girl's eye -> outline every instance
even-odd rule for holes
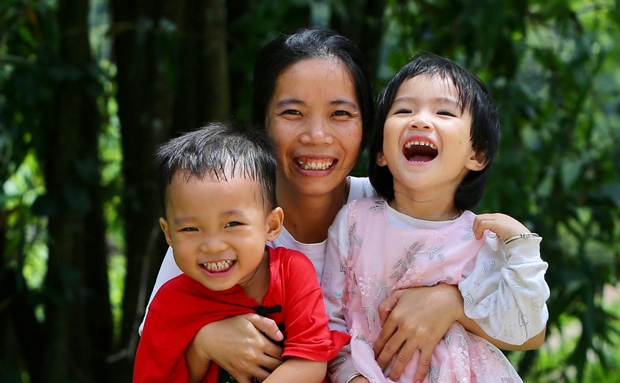
[[[396,114],[406,114],[411,113],[411,110],[409,109],[402,108],[397,110],[393,113]]]
[[[446,110],[442,110],[437,113],[440,115],[448,116],[455,117],[456,117],[455,114],[450,111]]]
[[[225,225],[225,227],[233,227],[242,225],[242,223],[235,221],[231,222],[230,222]]]

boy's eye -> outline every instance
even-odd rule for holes
[[[235,221],[233,221],[228,223],[224,226],[227,227],[233,227],[242,225],[242,223]]]
[[[185,227],[187,228],[183,228],[179,231],[188,232],[198,231],[198,229],[194,227]]]

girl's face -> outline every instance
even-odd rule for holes
[[[393,176],[395,193],[405,193],[416,200],[430,200],[441,196],[452,200],[458,186],[470,170],[481,170],[484,166],[473,149],[470,140],[470,134],[472,119],[470,112],[461,108],[457,90],[451,81],[438,76],[420,75],[403,82],[396,95],[385,121],[383,151],[378,153],[377,160],[378,165],[388,167]]]
[[[362,120],[353,80],[345,66],[336,59],[307,59],[296,63],[284,70],[277,79],[274,94],[267,107],[267,129],[278,147],[278,187],[292,188],[295,192],[307,195],[327,194],[341,184],[352,168],[357,160],[362,139]]]

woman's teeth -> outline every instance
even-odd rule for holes
[[[327,161],[310,162],[298,161],[298,165],[305,170],[325,170],[329,168],[332,164],[333,163],[332,161],[326,162]]]
[[[225,260],[223,261],[207,263],[203,263],[202,266],[207,270],[211,272],[221,272],[226,270],[230,268],[234,262],[233,260]]]

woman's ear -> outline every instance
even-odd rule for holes
[[[161,228],[165,235],[166,241],[170,247],[171,246],[172,246],[171,236],[170,235],[170,229],[166,219],[164,217],[160,217],[159,222]]]
[[[384,155],[385,154],[381,151],[377,153],[376,162],[379,166],[384,166],[388,165]]]
[[[466,165],[466,168],[473,171],[480,171],[484,169],[488,163],[487,159],[485,157],[483,152],[477,152],[472,150],[472,153]]]
[[[267,218],[267,241],[271,242],[277,238],[281,231],[283,226],[283,211],[281,207],[275,207],[269,214]]]

